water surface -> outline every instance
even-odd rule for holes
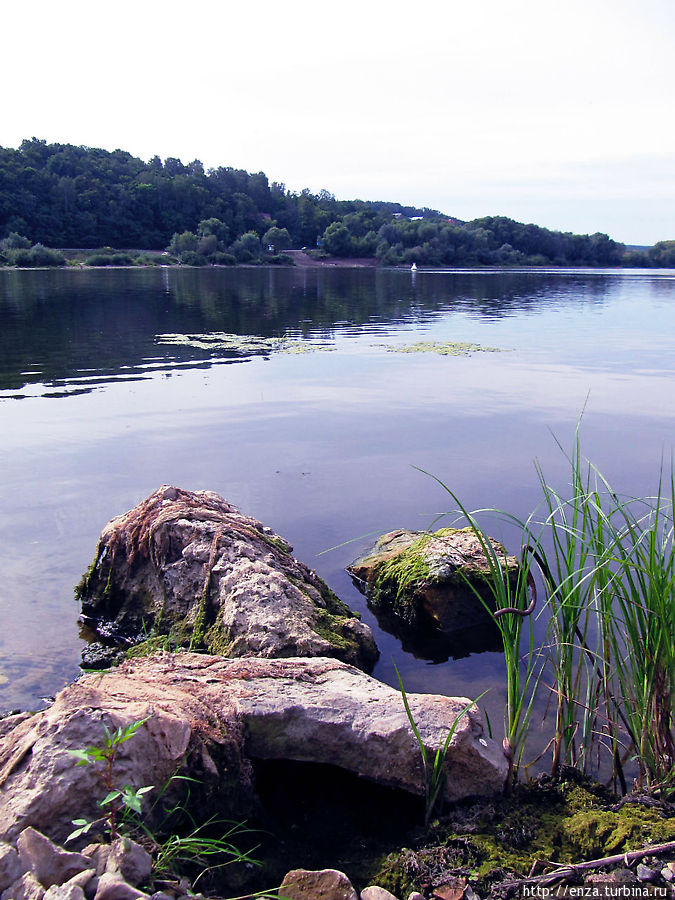
[[[564,486],[568,465],[553,436],[569,448],[583,408],[583,449],[622,493],[645,494],[655,490],[662,455],[669,461],[674,439],[675,273],[663,271],[418,271],[355,269],[257,269],[0,272],[0,639],[0,708],[35,708],[77,674],[81,645],[72,588],[90,563],[102,525],[164,483],[213,490],[272,527],[373,627],[382,653],[374,675],[394,684],[394,660],[408,689],[476,696],[491,686],[486,705],[499,723],[503,700],[501,655],[487,652],[434,664],[404,651],[398,639],[382,630],[343,569],[380,534],[397,527],[424,528],[454,503],[423,469],[447,483],[469,507],[497,506],[525,516],[539,500],[533,460],[538,458],[551,482]],[[321,346],[313,352],[241,354],[158,344],[157,335],[215,332],[281,337]],[[504,351],[458,356],[388,352],[419,340],[472,342]],[[515,536],[495,522],[492,531],[514,550]]]

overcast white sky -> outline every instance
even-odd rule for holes
[[[148,161],[155,154],[260,172],[294,190],[326,188],[340,198],[383,199],[436,208],[465,220],[492,213],[579,233],[602,231],[623,242],[642,244],[675,237],[675,0],[420,0],[403,4],[394,0],[344,0],[338,3],[257,0],[249,3],[121,0],[115,2],[36,0],[2,6],[0,146],[17,147],[25,137],[127,151]]]

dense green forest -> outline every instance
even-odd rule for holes
[[[269,182],[265,174],[224,167],[205,170],[199,159],[186,164],[175,158],[142,160],[122,150],[110,151],[66,144],[50,144],[36,138],[24,141],[18,149],[0,148],[0,263],[15,265],[61,265],[66,257],[47,247],[103,248],[86,259],[89,264],[118,265],[153,261],[128,250],[168,250],[171,258],[185,264],[285,262],[284,249],[306,247],[337,257],[377,257],[383,265],[593,265],[675,266],[675,242],[663,242],[647,251],[630,251],[603,234],[575,235],[519,223],[504,217],[488,217],[464,223],[429,208],[418,209],[393,202],[339,201],[330,192],[288,191],[283,183]]]

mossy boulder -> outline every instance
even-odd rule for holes
[[[397,623],[402,632],[433,630],[451,637],[493,624],[494,595],[491,589],[492,570],[483,545],[472,529],[443,528],[433,532],[398,530],[383,535],[366,555],[356,560],[348,569],[368,598],[370,604],[376,613],[387,615]],[[496,555],[507,572],[507,576],[515,582],[518,575],[518,563],[514,556],[508,556],[500,543],[490,539]]]
[[[244,514],[212,491],[191,492],[164,485],[127,513],[112,520],[101,534],[94,561],[76,589],[84,621],[99,644],[130,649],[132,654],[182,647],[230,657],[253,656],[268,657],[315,656],[334,657],[368,671],[379,655],[371,632],[314,572],[292,555],[292,547],[270,528]]]

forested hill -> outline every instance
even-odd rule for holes
[[[265,250],[271,231],[279,249],[318,246],[333,256],[377,256],[383,264],[482,265],[536,264],[581,265],[658,265],[654,252],[627,254],[624,247],[602,234],[580,236],[555,232],[533,225],[523,225],[503,217],[490,217],[464,223],[434,210],[409,207],[394,202],[338,201],[329,191],[292,193],[279,183],[270,183],[265,175],[227,167],[205,170],[200,160],[184,164],[178,159],[153,157],[148,163],[119,149],[114,152],[66,144],[50,144],[36,138],[24,141],[18,149],[0,148],[0,245],[23,246],[14,237],[53,247],[107,247],[163,250],[170,245],[174,254],[190,262],[249,261]]]
[[[394,214],[439,216],[438,211],[422,210],[393,203],[338,201],[326,191],[315,195],[306,190],[298,194],[287,191],[283,184],[269,183],[265,174],[224,167],[206,170],[198,159],[185,165],[179,159],[154,157],[147,163],[119,149],[114,152],[65,144],[50,144],[34,138],[23,142],[19,149],[0,148],[0,238],[14,231],[47,245],[62,247],[89,247],[110,246],[122,248],[165,249],[174,234],[196,229],[200,221],[217,217],[226,227],[228,240],[233,240],[250,230],[263,234],[273,220],[290,234],[294,246],[314,246],[329,224],[356,213],[368,230],[377,229]]]

